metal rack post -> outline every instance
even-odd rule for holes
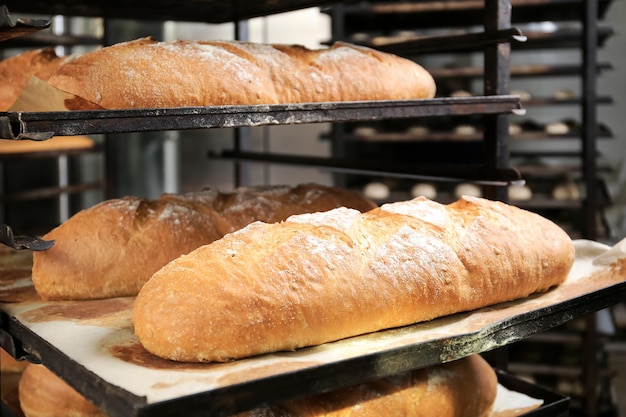
[[[509,43],[500,43],[492,45],[486,45],[484,52],[484,95],[499,95],[508,94],[510,90],[510,52],[511,48]],[[486,166],[495,169],[509,167],[508,127],[509,128],[508,114],[486,116],[484,129],[484,161]],[[483,24],[487,33],[509,28],[511,24],[511,3],[507,0],[486,0]],[[507,187],[501,187],[485,186],[485,197],[502,201],[508,200]]]

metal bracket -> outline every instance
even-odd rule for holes
[[[5,245],[17,250],[21,250],[26,249],[34,251],[43,251],[51,248],[54,244],[54,240],[47,241],[34,236],[22,235],[14,235],[14,234],[10,226],[4,224],[0,224],[0,243],[5,244]]]
[[[8,9],[4,4],[0,8],[0,41],[3,41],[35,32],[48,28],[51,24],[51,20],[35,19],[17,19],[14,23],[11,19]]]

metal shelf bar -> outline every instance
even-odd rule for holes
[[[243,161],[268,162],[272,163],[319,167],[330,171],[355,174],[407,178],[422,180],[455,181],[467,181],[481,184],[498,185],[503,186],[523,182],[521,175],[517,170],[511,168],[491,169],[482,166],[441,164],[433,165],[418,164],[418,165],[403,163],[399,161],[365,160],[356,160],[348,158],[326,158],[306,157],[293,155],[267,154],[254,152],[232,151],[224,151],[220,154],[208,154],[212,158],[222,158]]]
[[[53,112],[8,112],[0,113],[0,137],[8,139],[25,139],[44,140],[55,135],[70,135],[137,132],[193,129],[208,128],[224,128],[330,122],[362,121],[456,115],[507,113],[521,110],[518,96],[505,95],[501,96],[458,98],[443,98],[423,100],[336,102],[260,105],[171,108],[149,109],[75,111]]]

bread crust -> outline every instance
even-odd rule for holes
[[[56,241],[50,250],[34,253],[32,276],[36,292],[45,300],[74,300],[104,298],[135,295],[152,274],[168,262],[198,247],[211,242],[254,221],[259,220],[269,223],[280,221],[293,214],[321,211],[343,206],[365,211],[377,207],[373,202],[349,191],[315,184],[304,184],[297,186],[242,187],[230,193],[222,193],[212,189],[180,195],[166,194],[153,200],[130,197],[108,200],[78,213],[45,235],[44,239]]]
[[[411,371],[346,388],[301,399],[297,399],[270,406],[260,407],[250,411],[238,414],[233,417],[378,417],[382,416],[413,417],[487,417],[491,414],[497,393],[497,377],[494,371],[484,359],[478,355],[472,356],[448,363]]]
[[[547,290],[565,280],[574,260],[574,248],[568,235],[552,222],[536,214],[503,203],[477,198],[466,197],[446,206],[423,198],[389,204],[362,214],[345,208],[322,213],[293,216],[283,223],[267,224],[257,222],[175,260],[155,273],[139,293],[134,303],[134,330],[144,347],[155,355],[177,361],[201,362],[226,361],[269,352],[295,349],[389,328],[401,326],[528,296],[533,293]]]
[[[36,364],[29,364],[25,369],[19,383],[19,396],[21,408],[26,417],[55,417],[60,416],[83,417],[107,417],[97,408],[92,403],[44,366]]]
[[[377,417],[384,415],[407,417],[486,417],[490,415],[497,393],[497,376],[487,362],[478,355],[472,356],[448,363],[415,370],[322,394],[283,402],[276,405],[259,407],[233,417]],[[19,397],[25,417],[51,417],[60,415],[78,417],[100,417],[105,416],[91,402],[42,365],[28,364],[19,383]]]
[[[27,51],[0,61],[0,111],[7,111],[21,93],[32,75],[36,76],[46,82],[52,74],[62,65],[70,59],[69,57],[58,57],[52,48],[28,50]]]
[[[267,104],[307,102],[432,98],[435,93],[435,84],[431,75],[421,66],[404,58],[345,43],[337,43],[326,49],[312,50],[296,45],[274,45],[232,41],[195,41],[183,40],[160,42],[149,37],[113,45],[81,56],[63,66],[50,78],[49,83],[59,89],[90,101],[107,109]]]
[[[5,373],[5,372],[10,373],[19,373],[23,371],[26,366],[27,366],[28,362],[24,360],[19,360],[19,361],[15,359],[7,352],[4,349],[0,348],[0,372]]]

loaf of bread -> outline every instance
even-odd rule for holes
[[[49,79],[50,75],[71,58],[67,57],[58,57],[52,48],[28,50],[27,51],[0,61],[0,111],[7,111],[21,93],[28,82],[29,78],[33,75],[45,81]]]
[[[49,82],[52,86],[97,104],[107,109],[229,105],[244,105],[310,102],[432,98],[435,93],[435,81],[424,68],[410,60],[366,48],[338,42],[329,48],[314,50],[294,45],[274,45],[232,41],[182,41],[158,42],[151,38],[142,38],[133,41],[116,44],[85,54],[70,61],[49,78]]]
[[[347,388],[302,399],[293,400],[276,405],[261,407],[248,412],[240,413],[234,417],[374,417],[389,416],[412,417],[488,417],[491,413],[496,398],[498,381],[495,372],[479,354],[452,362],[421,369]]]
[[[34,253],[32,276],[36,292],[45,300],[91,299],[135,295],[150,276],[165,264],[183,254],[258,220],[271,223],[283,220],[294,214],[322,211],[345,206],[361,211],[366,211],[376,207],[374,203],[351,191],[314,184],[294,186],[242,187],[231,193],[221,193],[213,189],[181,195],[166,194],[153,200],[130,197],[109,200],[78,213],[43,237],[47,240],[55,240],[54,246],[46,251]]]
[[[275,405],[258,407],[250,411],[237,414],[233,417],[377,417],[387,415],[409,417],[489,417],[497,395],[497,376],[487,362],[478,354],[452,362],[420,369],[330,392],[288,401]],[[83,396],[42,365],[29,364],[19,384],[19,396],[25,417],[54,417],[58,416],[87,417],[101,417],[105,415]]]
[[[0,348],[0,372],[7,373],[18,373],[22,372],[28,363],[27,361],[21,360],[19,361],[15,359],[7,352],[4,349]]]
[[[29,364],[24,371],[19,383],[19,398],[21,407],[25,417],[105,417],[105,415],[88,400],[43,365]]]
[[[343,208],[326,212],[293,216],[284,222],[273,224],[257,222],[171,262],[155,273],[138,294],[134,304],[134,330],[146,350],[158,356],[178,361],[200,362],[223,361],[277,351],[290,350],[414,323],[524,297],[550,288],[565,280],[574,261],[574,248],[568,235],[554,223],[538,215],[507,204],[474,197],[465,197],[446,206],[420,197],[410,201],[387,204],[365,213]]]

